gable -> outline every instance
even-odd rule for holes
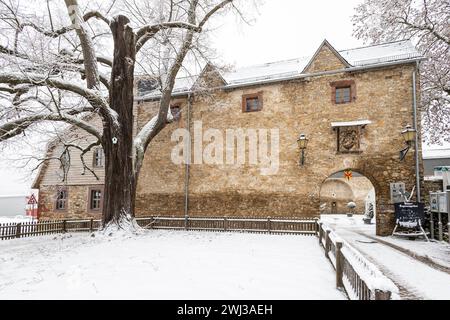
[[[215,66],[210,63],[208,63],[202,71],[198,78],[193,87],[194,90],[201,90],[218,88],[223,86],[227,84],[222,76]]]
[[[303,71],[303,73],[313,73],[344,69],[351,66],[331,45],[326,39],[319,48]]]
[[[70,166],[68,171],[67,180],[63,182],[59,159],[57,160],[61,155],[64,149],[64,142],[77,145],[82,148],[86,148],[98,139],[78,127],[72,125],[64,130],[55,138],[48,143],[45,156],[46,160],[40,166],[32,186],[33,189],[38,189],[42,186],[47,185],[59,185],[63,184],[68,185],[102,184],[104,180],[104,169],[98,169],[94,170],[99,179],[87,170],[84,170],[84,166],[81,160],[81,150],[74,148],[70,148]],[[101,119],[98,115],[90,114],[82,119],[101,129],[102,125]],[[93,153],[93,149],[84,155],[84,160],[87,166],[92,170]]]

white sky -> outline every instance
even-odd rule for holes
[[[297,0],[265,0],[264,4],[259,8],[260,15],[255,15],[257,20],[250,25],[240,22],[238,18],[230,16],[223,22],[222,28],[215,31],[214,46],[219,54],[223,55],[223,62],[234,64],[238,67],[306,56],[312,56],[322,42],[326,38],[336,49],[341,50],[361,46],[362,42],[355,39],[352,35],[353,28],[351,18],[355,6],[362,0],[348,0],[342,1],[328,0],[301,1]]]
[[[213,39],[213,45],[216,49],[222,63],[233,65],[237,67],[313,55],[325,37],[338,50],[347,49],[364,45],[361,41],[356,40],[352,35],[353,28],[350,18],[360,0],[348,0],[342,1],[328,0],[301,1],[297,0],[265,0],[264,4],[258,10],[260,14],[255,16],[256,20],[250,26],[241,22],[235,17],[229,16],[217,24]],[[27,193],[32,182],[29,177],[30,173],[24,170],[14,170],[2,160],[0,154],[0,194],[18,194]]]

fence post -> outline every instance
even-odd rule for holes
[[[66,233],[67,228],[66,224],[66,220],[63,220],[62,228],[62,232],[65,233]]]
[[[338,288],[342,288],[343,286],[343,258],[341,250],[343,245],[343,242],[337,240],[335,245],[336,247],[336,287]]]
[[[227,230],[227,226],[228,228],[227,223],[227,219],[228,218],[224,217],[224,230],[226,233]]]
[[[322,225],[324,223],[320,222],[318,223],[319,227],[319,244],[322,245],[323,232]]]
[[[90,221],[90,231],[92,234],[93,230],[93,218],[91,218]]]
[[[153,229],[154,218],[151,216],[150,219],[149,227],[151,227],[148,229]]]
[[[21,223],[17,223],[16,226],[16,238],[20,238],[21,236]]]
[[[329,235],[331,231],[332,230],[326,230],[325,239],[325,255],[328,259],[329,257],[330,243],[330,239]]]
[[[268,217],[268,233],[271,234],[271,219],[272,218]]]
[[[391,296],[391,292],[389,291],[383,291],[376,289],[375,292],[375,300],[390,300]]]

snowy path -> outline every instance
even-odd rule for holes
[[[154,230],[132,238],[97,236],[93,238],[86,234],[48,236],[4,241],[0,242],[0,299],[200,299],[346,299],[344,295],[335,288],[335,272],[319,246],[315,237],[265,235],[228,233],[212,233],[161,231]]]
[[[344,216],[325,216],[321,219],[326,222],[329,226],[336,230],[339,235],[354,246],[372,262],[378,266],[383,273],[396,283],[400,290],[400,295],[402,299],[450,299],[450,274],[439,269],[407,254],[384,243],[387,242],[395,244],[419,255],[423,255],[440,264],[445,268],[450,256],[450,247],[441,243],[427,243],[419,240],[413,241],[394,238],[389,237],[377,239],[374,225],[370,226],[363,225],[360,221],[361,217],[356,216],[352,218]]]

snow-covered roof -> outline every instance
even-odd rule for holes
[[[401,41],[383,44],[340,51],[338,52],[353,66],[364,66],[395,61],[421,58],[423,57],[409,40]]]
[[[223,77],[227,82],[229,84],[233,84],[246,83],[269,79],[290,77],[299,75],[302,69],[306,66],[310,59],[309,57],[305,57],[301,58],[281,61],[256,65],[240,68],[234,71],[224,73]]]
[[[194,84],[197,79],[197,76],[189,76],[185,77],[177,78],[174,85],[173,93],[185,92],[190,90]]]
[[[302,72],[311,60],[312,56],[262,64],[245,67],[232,71],[221,74],[226,83],[225,88],[236,87],[267,82],[279,81],[306,76],[309,74]],[[366,68],[391,63],[411,61],[419,60],[424,58],[409,40],[394,42],[338,51],[337,52],[350,64],[349,69],[356,68]],[[190,77],[180,78],[176,79],[174,91],[174,95],[182,93],[186,93],[190,91],[197,78],[195,75]],[[160,91],[154,91],[137,98],[141,100],[156,98],[160,95]]]

